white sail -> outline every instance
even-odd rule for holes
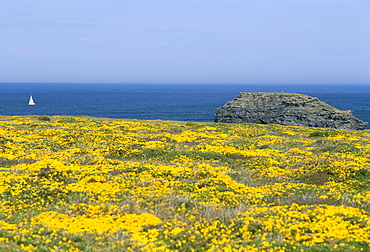
[[[30,96],[29,105],[36,105],[34,101],[33,100],[32,95]]]

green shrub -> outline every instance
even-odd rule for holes
[[[324,137],[335,136],[339,134],[338,132],[334,131],[316,131],[312,132],[309,136],[310,137]]]
[[[40,116],[36,118],[40,121],[50,121],[51,120],[50,117],[46,116]]]
[[[79,121],[72,117],[64,117],[62,118],[57,120],[57,122],[62,123],[75,123]]]

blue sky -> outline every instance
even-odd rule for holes
[[[272,83],[312,84],[321,83],[370,84],[370,0],[103,0],[0,0],[0,82],[95,82],[140,83]]]

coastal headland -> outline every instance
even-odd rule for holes
[[[290,93],[276,93],[257,92],[253,93],[239,93],[238,97],[216,110],[216,122],[237,123],[282,124],[280,125],[301,126],[341,129],[352,129],[357,130],[364,129],[368,123],[360,120],[352,115],[352,111],[348,110],[344,111],[336,108],[314,97],[302,94]]]

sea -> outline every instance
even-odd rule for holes
[[[151,120],[167,120],[201,122],[214,122],[217,108],[223,106],[226,102],[236,98],[239,92],[289,92],[305,94],[315,97],[341,110],[352,110],[354,116],[366,122],[370,122],[370,85],[363,85],[343,84],[339,85],[307,84],[173,84],[118,84],[102,83],[98,84],[80,83],[0,83],[0,115],[42,115],[89,116],[94,117]],[[32,94],[36,106],[29,106],[28,102]]]

